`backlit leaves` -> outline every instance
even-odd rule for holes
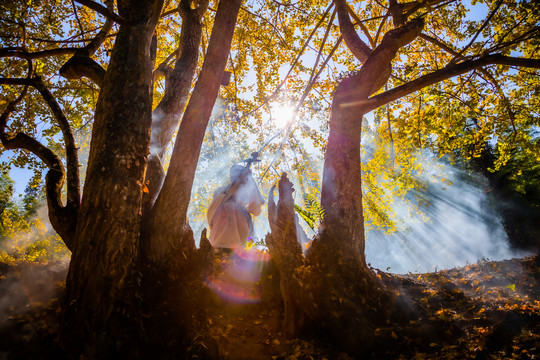
[[[338,22],[332,15],[331,2],[316,0],[299,2],[263,0],[248,0],[241,9],[227,67],[232,76],[229,85],[221,87],[216,113],[210,122],[200,163],[200,174],[208,174],[226,151],[228,164],[220,163],[220,168],[226,168],[259,149],[280,130],[269,115],[271,105],[287,102],[295,106],[306,89],[311,86],[295,120],[289,130],[268,144],[261,155],[262,162],[253,170],[266,191],[283,170],[298,183],[298,200],[307,195],[319,197],[322,157],[326,147],[330,106],[336,83],[362,66],[343,43],[330,54],[340,37]],[[479,158],[485,151],[485,142],[496,144],[497,158],[492,170],[503,168],[517,154],[539,161],[537,148],[540,85],[538,71],[533,69],[518,69],[506,66],[488,66],[433,85],[381,107],[366,117],[369,130],[364,132],[363,151],[363,189],[367,223],[375,228],[396,229],[397,221],[389,206],[394,196],[403,198],[412,189],[426,186],[413,178],[421,171],[418,149],[428,149],[441,156],[458,154],[466,159]],[[540,5],[533,1],[483,1],[421,2],[409,19],[420,16],[425,20],[424,34],[401,50],[393,63],[392,74],[385,90],[397,87],[453,63],[495,52],[523,57],[538,57]],[[0,47],[20,47],[30,53],[61,48],[81,48],[98,32],[105,19],[94,11],[71,1],[50,1],[30,2],[20,0],[2,4]],[[33,60],[33,68],[54,94],[74,130],[91,128],[99,88],[87,79],[68,81],[58,75],[58,70],[71,55],[57,55]],[[62,153],[58,130],[47,107],[36,91],[32,90],[10,119],[9,131],[26,131]],[[373,48],[393,26],[386,1],[348,1],[354,20],[359,36]],[[176,51],[180,42],[182,19],[177,9],[178,1],[166,1],[156,29],[157,46],[155,66],[172,64],[179,55]],[[25,77],[28,69],[27,61],[17,57],[0,57],[0,69],[3,77]],[[213,0],[203,18],[203,44],[200,49],[199,70],[203,62],[218,2]],[[92,58],[106,69],[119,25],[114,25],[110,35]],[[25,153],[9,153],[2,158],[4,168],[15,164],[40,169],[39,162]],[[215,181],[204,190],[192,192],[200,215],[211,192],[223,181]],[[0,104],[2,108],[22,91],[20,86],[2,86]],[[164,79],[156,73],[154,90],[154,106],[163,97]],[[330,57],[316,80],[309,84],[310,79]],[[318,55],[317,69],[313,68]]]

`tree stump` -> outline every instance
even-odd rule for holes
[[[277,267],[280,277],[280,290],[284,306],[284,311],[283,328],[285,333],[290,336],[295,336],[303,322],[303,312],[300,299],[301,291],[301,284],[297,275],[299,268],[304,264],[304,260],[301,247],[299,243],[296,228],[297,218],[294,211],[294,203],[292,195],[294,190],[292,184],[287,177],[287,173],[283,173],[278,185],[279,195],[279,200],[277,206],[274,201],[273,194],[275,186],[270,191],[268,210],[268,214],[271,231],[267,236],[265,240],[270,252],[271,257]]]

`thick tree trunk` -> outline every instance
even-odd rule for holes
[[[153,307],[144,325],[151,333],[150,342],[153,346],[151,352],[158,354],[180,354],[187,349],[195,333],[208,324],[200,319],[205,319],[205,299],[209,298],[208,290],[204,285],[201,276],[204,260],[208,258],[208,250],[197,251],[192,233],[186,218],[197,163],[207,124],[218,93],[229,52],[241,0],[221,0],[218,6],[206,57],[200,74],[182,119],[168,171],[155,204],[146,216],[143,231],[143,257],[145,266],[143,284],[146,303]]]
[[[321,197],[321,202],[325,212],[320,241],[330,245],[339,261],[354,263],[366,269],[364,251],[365,246],[361,183],[360,145],[362,122],[369,96],[382,87],[389,79],[391,72],[391,62],[399,49],[412,41],[422,30],[423,22],[420,18],[405,25],[387,32],[380,43],[366,58],[359,72],[344,79],[337,87],[332,104],[330,123],[330,131],[325,159]]]
[[[324,165],[321,204],[324,209],[324,215],[322,229],[325,239],[333,244],[339,257],[345,257],[360,264],[365,267],[364,244],[364,223],[362,203],[361,172],[360,145],[362,120],[363,114],[353,107],[348,108],[343,106],[352,79],[345,79],[337,89],[334,97],[330,122],[330,130]]]
[[[364,221],[362,203],[360,146],[362,122],[369,96],[375,92],[386,83],[391,73],[391,62],[399,49],[413,40],[421,31],[424,23],[420,20],[415,20],[399,28],[394,29],[385,34],[380,44],[369,54],[365,51],[359,51],[363,64],[359,72],[344,79],[337,87],[332,104],[329,136],[325,159],[321,197],[321,203],[324,209],[324,215],[319,238],[314,240],[307,260],[314,270],[314,278],[319,300],[316,317],[326,333],[352,351],[359,353],[369,346],[375,326],[386,319],[391,309],[392,298],[367,265],[364,252],[365,246]],[[350,37],[349,41],[361,42],[353,33],[345,33],[344,37]],[[338,8],[338,12],[344,12],[343,1],[336,1]],[[340,14],[340,24],[348,21],[348,15]]]
[[[358,79],[353,77],[344,80],[336,90],[332,107],[329,139],[325,159],[321,203],[324,209],[324,216],[319,237],[313,241],[308,257],[308,264],[312,266],[316,309],[314,317],[324,336],[330,336],[339,344],[350,351],[358,354],[369,348],[375,327],[386,320],[391,308],[391,298],[383,286],[366,264],[364,252],[365,243],[361,185],[360,139],[363,113],[356,108],[343,106],[350,101],[351,88]],[[364,89],[364,94],[369,93],[369,82]],[[357,96],[362,90],[354,87],[354,92]]]
[[[162,4],[159,0],[142,4],[135,1],[119,3],[119,13],[127,22],[119,30],[108,69],[104,78],[96,110],[86,180],[67,282],[67,323],[63,338],[72,345],[78,343],[72,350],[90,357],[101,357],[100,351],[104,351],[107,357],[112,357],[115,351],[127,353],[126,333],[133,330],[135,312],[130,311],[137,297],[136,282],[136,270],[139,254],[139,248],[142,189],[150,139],[152,92],[152,63],[150,55],[150,42]]]

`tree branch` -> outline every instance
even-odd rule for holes
[[[11,101],[0,116],[0,139],[3,145],[7,149],[23,149],[29,151],[45,163],[49,169],[46,176],[46,191],[49,214],[49,218],[54,228],[62,238],[70,250],[73,244],[73,237],[77,221],[76,210],[69,207],[63,207],[61,202],[62,188],[65,176],[64,168],[60,159],[55,153],[35,139],[21,132],[14,134],[5,133],[9,116],[14,111],[16,106],[25,96],[30,85],[35,85],[36,79],[19,79],[17,80],[28,80],[20,83],[26,86],[19,97],[13,101]]]
[[[403,5],[401,4],[396,0],[389,0],[389,11],[392,17],[394,27],[398,27],[402,25],[405,21],[406,23],[407,18],[403,16]]]
[[[431,10],[434,5],[438,5],[446,0],[433,0],[429,1],[416,1],[405,3],[400,4],[403,12],[407,12],[403,16],[406,20],[416,12],[424,8],[427,8]],[[441,6],[445,6],[457,0],[450,0],[445,3]]]
[[[34,85],[48,105],[52,112],[62,132],[65,145],[66,153],[67,181],[67,206],[74,209],[78,208],[80,204],[80,186],[79,171],[78,152],[70,125],[62,110],[53,95],[45,85],[40,77],[35,77],[35,85]]]
[[[453,49],[449,46],[441,41],[428,35],[424,33],[420,33],[419,37],[439,47],[449,53],[455,56],[459,56],[458,52]]]
[[[90,79],[99,86],[101,87],[106,71],[97,62],[90,58],[104,42],[113,26],[113,20],[107,17],[105,22],[99,33],[84,47],[77,50],[73,57],[68,60],[59,70],[60,75],[68,79],[78,79],[84,76]],[[106,0],[106,4],[109,11],[113,10],[113,0]]]
[[[379,37],[386,22],[388,18],[388,13],[384,16],[383,16],[378,28],[374,39],[374,40],[375,45],[378,41]]]
[[[336,95],[334,99],[342,106],[349,106],[350,103],[356,103],[361,99],[365,99],[383,86],[387,81],[391,74],[391,63],[396,55],[398,50],[412,41],[419,35],[424,25],[424,21],[420,18],[411,21],[405,25],[387,32],[384,36],[381,42],[373,51],[365,61],[358,73],[342,81],[336,90]]]
[[[200,74],[181,122],[172,155],[167,175],[162,188],[150,215],[149,230],[151,241],[149,256],[154,261],[164,258],[170,258],[170,251],[176,248],[175,252],[185,248],[188,252],[195,247],[192,240],[181,240],[185,230],[184,226],[197,163],[206,128],[218,93],[222,77],[227,61],[241,3],[241,0],[223,0],[219,2],[206,57]]]
[[[516,123],[515,114],[511,107],[511,103],[506,96],[498,81],[487,69],[481,68],[480,72],[486,76],[485,80],[493,84],[498,94],[502,101],[503,105],[507,111],[510,122],[513,132],[513,139],[515,139],[517,135],[517,131],[515,123]]]
[[[6,48],[0,48],[0,58],[5,57],[15,57],[25,59],[27,60],[43,58],[52,56],[67,55],[74,54],[79,49],[75,48],[61,48],[55,49],[45,50],[34,52],[28,52],[21,47],[8,47]]]
[[[175,8],[164,12],[160,15],[160,18],[164,18],[170,15],[174,14],[179,13],[179,8]]]
[[[501,52],[506,49],[519,43],[531,39],[537,39],[540,32],[540,26],[535,26],[529,30],[524,33],[517,36],[514,39],[496,44],[485,51],[484,50],[484,54],[489,53],[497,52]]]
[[[280,39],[281,45],[285,47],[290,48],[289,42],[286,41],[281,34],[278,28],[274,24],[264,17],[260,15],[254,13],[250,11],[244,6],[243,7],[242,5],[241,10],[251,15],[260,19],[267,24],[273,28],[274,32],[279,39]]]
[[[331,16],[327,27],[322,41],[317,54],[316,60],[312,68],[312,72],[311,72],[309,81],[307,82],[309,83],[313,80],[315,72],[316,69],[318,65],[325,45],[329,34],[333,24],[332,24],[334,20],[336,13],[335,9]]]
[[[34,79],[26,78],[0,78],[0,85],[19,85],[32,86],[34,81],[32,80]]]
[[[353,18],[360,27],[365,36],[367,37],[370,44],[370,46],[374,48],[376,46],[376,42],[374,40],[366,27],[362,21],[349,5],[347,5],[349,15]]]
[[[96,52],[98,48],[102,45],[111,30],[113,25],[113,21],[108,18],[107,19],[97,35],[93,39],[80,51],[80,55],[90,56]],[[106,0],[105,3],[108,9],[112,12],[114,7],[114,3],[113,0]]]
[[[99,13],[107,18],[112,20],[119,24],[123,24],[127,21],[126,20],[117,14],[102,5],[91,0],[74,0],[77,2]]]
[[[464,54],[467,49],[472,45],[482,31],[488,24],[491,19],[495,14],[498,10],[502,4],[502,0],[499,0],[496,6],[495,7],[484,21],[480,28],[477,31],[473,37],[467,45],[463,48],[461,50],[454,60],[455,60]]]
[[[89,57],[84,56],[74,55],[61,67],[59,72],[64,78],[74,80],[79,79],[82,77],[87,77],[100,87],[102,86],[103,81],[106,71],[104,68],[95,61]]]
[[[475,60],[469,60],[455,64],[449,64],[444,68],[423,76],[415,80],[403,85],[365,100],[357,101],[349,103],[342,106],[361,106],[363,111],[366,113],[388,103],[426,87],[450,78],[487,65],[503,65],[521,67],[527,67],[540,69],[540,59],[518,58],[497,54],[483,56]]]
[[[257,111],[268,103],[272,99],[277,95],[283,86],[287,81],[290,75],[298,63],[301,56],[311,40],[316,31],[317,31],[326,17],[333,6],[333,4],[330,4],[323,15],[314,28],[305,42],[302,48],[298,53],[293,63],[289,69],[283,80],[272,93],[271,95],[267,97],[265,101],[264,101],[259,105],[255,108],[251,110],[247,113],[243,115],[240,119],[241,120],[249,116]]]
[[[484,80],[493,84],[498,94],[502,100],[503,104],[506,109],[508,113],[511,124],[515,137],[517,133],[515,123],[515,114],[511,107],[511,103],[505,95],[497,80],[495,78],[487,69],[481,67],[477,69],[485,76]],[[458,58],[465,59],[465,57],[451,48],[447,45],[440,41],[424,34],[422,34],[419,36],[448,52],[454,56],[454,59]]]
[[[341,33],[344,39],[347,46],[356,58],[361,62],[365,62],[372,50],[362,41],[356,32],[352,23],[350,19],[349,14],[348,6],[345,0],[334,0],[338,16],[338,19]]]
[[[74,15],[82,35],[83,32],[84,34],[84,30],[81,23],[77,12],[77,8],[76,8],[74,0],[71,0],[71,2],[73,10]]]

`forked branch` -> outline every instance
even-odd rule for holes
[[[168,60],[159,66],[165,75],[165,87],[164,96],[153,112],[151,135],[151,151],[146,176],[146,182],[148,186],[149,194],[145,208],[151,205],[160,189],[164,176],[164,172],[161,161],[168,146],[171,141],[180,121],[182,113],[185,107],[193,79],[197,68],[200,44],[202,36],[202,26],[201,19],[208,5],[208,0],[201,1],[196,9],[192,9],[192,0],[181,0],[178,8],[183,20],[179,47],[172,54],[180,54],[177,59],[172,69],[167,66]]]
[[[387,81],[391,74],[391,63],[399,49],[403,47],[415,39],[420,33],[424,25],[423,19],[419,18],[409,22],[405,25],[387,32],[384,36],[381,42],[371,53],[366,59],[358,73],[342,81],[336,91],[336,99],[341,106],[355,106],[359,103],[360,99],[365,99],[383,86]]]

